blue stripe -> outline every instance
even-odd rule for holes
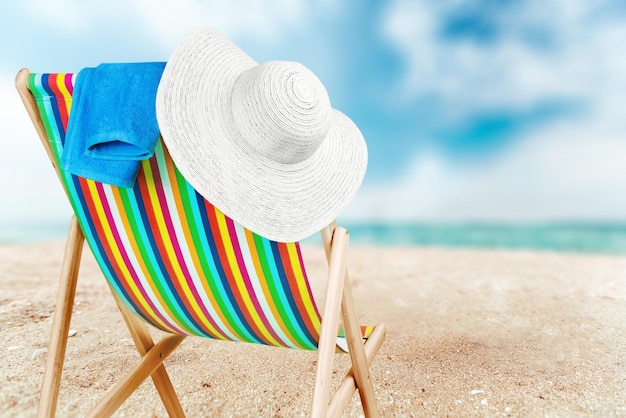
[[[266,265],[269,266],[270,272],[272,277],[266,278],[267,282],[271,280],[274,283],[279,295],[280,302],[276,301],[277,304],[280,304],[285,313],[288,314],[288,320],[293,329],[297,331],[301,326],[297,318],[300,314],[298,312],[293,310],[293,306],[288,299],[286,289],[283,285],[277,266],[277,261],[274,256],[274,251],[272,247],[273,242],[261,236],[255,235],[262,240],[264,253],[266,261]],[[300,333],[300,340],[305,340],[303,333]],[[262,257],[260,253],[258,257]]]
[[[207,223],[204,222],[196,197],[196,191],[188,182],[184,181],[184,187],[180,187],[181,193],[186,193],[187,199],[183,201],[186,209],[191,211],[193,218],[193,222],[192,227],[196,229],[200,242],[201,251],[205,256],[203,260],[208,264],[209,271],[206,271],[204,265],[202,266],[203,270],[204,280],[208,283],[214,284],[217,289],[219,294],[213,296],[218,300],[224,301],[226,304],[227,296],[223,284],[220,280],[215,280],[219,275],[207,238],[208,231],[206,229]],[[233,317],[235,324],[228,322],[235,327],[238,334],[245,334],[245,330],[238,315]],[[221,330],[230,337],[229,338],[235,341],[247,341],[240,335],[235,335],[227,328]],[[214,306],[215,311],[222,311],[218,301],[218,306]],[[204,209],[204,200],[201,206]]]
[[[293,291],[289,292],[286,292],[287,299],[299,326],[301,334],[305,336],[312,344],[316,345],[316,340],[310,333],[303,320],[300,312],[295,301]],[[277,267],[278,274],[282,285],[281,287],[286,290],[290,288],[284,269],[284,266],[282,262],[276,262],[274,263]],[[281,260],[280,254],[277,243],[273,241],[270,241],[272,252],[275,260]]]
[[[59,132],[59,138],[62,144],[64,144],[65,138],[65,130],[63,127],[62,121],[59,110],[57,98],[49,84],[50,74],[46,74],[41,77],[41,84],[44,89],[47,93],[50,99],[52,115]]]
[[[220,283],[226,296],[224,302],[228,301],[230,304],[230,311],[236,314],[233,316],[238,319],[238,324],[241,330],[247,331],[247,341],[262,343],[264,342],[259,339],[251,328],[238,305],[236,300],[227,280],[225,272],[217,248],[215,240],[209,221],[209,216],[206,210],[205,201],[203,197],[198,193],[194,191],[198,205],[198,208],[201,214],[201,218],[206,234],[207,241],[212,257],[210,257],[215,264],[218,279],[215,283]],[[213,231],[218,234],[220,231]]]
[[[143,258],[144,263],[148,266],[152,267],[153,271],[159,271],[159,270],[152,246],[146,245],[144,244],[149,241],[149,239],[143,226],[141,215],[135,197],[133,189],[123,188],[119,188],[120,192],[126,196],[126,202],[128,202],[129,206],[124,205],[124,209],[133,215],[134,219],[137,220],[136,229],[139,233],[140,237],[135,237],[138,243],[138,245],[142,247],[148,259]],[[166,294],[160,293],[161,296],[166,300],[168,305],[175,299],[169,286],[168,285],[160,287],[165,289]],[[172,319],[173,325],[177,328],[188,331],[188,326],[184,323],[180,324],[176,323],[177,318],[175,315]],[[145,279],[155,283],[159,281],[163,282],[162,278],[149,276]],[[142,254],[137,254],[138,258]],[[148,322],[153,323],[153,321]]]
[[[159,277],[153,279],[159,281],[167,286],[176,301],[176,309],[184,314],[188,321],[188,330],[193,334],[205,336],[206,334],[198,323],[194,319],[186,308],[171,279],[168,273],[163,260],[160,254],[156,240],[147,215],[146,207],[142,198],[141,191],[138,182],[133,188],[135,199],[142,224],[145,234],[148,239],[144,243],[149,245],[156,257],[156,266]]]

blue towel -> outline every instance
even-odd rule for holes
[[[152,157],[159,134],[155,104],[158,85],[165,66],[164,61],[152,63],[102,64],[95,68],[85,68],[78,73],[74,88],[73,99],[61,163],[62,168],[74,174],[100,182],[122,187],[133,187],[142,160]]]

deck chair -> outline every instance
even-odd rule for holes
[[[162,142],[158,142],[154,156],[143,161],[134,188],[120,188],[75,176],[61,169],[59,164],[72,100],[73,74],[34,74],[25,68],[17,74],[16,83],[18,91],[67,194],[74,212],[66,245],[39,406],[39,416],[54,416],[55,412],[83,244],[85,239],[106,279],[141,356],[140,362],[121,379],[93,409],[90,416],[110,416],[146,378],[150,375],[170,417],[185,415],[162,362],[186,337],[192,335],[217,339],[319,351],[311,408],[312,416],[338,416],[346,408],[357,388],[365,416],[379,416],[370,373],[370,365],[385,338],[384,324],[364,328],[358,325],[346,264],[348,233],[334,222],[321,231],[329,269],[323,316],[318,310],[309,285],[298,243],[285,243],[270,241],[242,227],[201,197],[177,170]],[[330,387],[335,352],[349,352],[351,365],[331,400]],[[146,323],[167,332],[167,336],[155,344]]]

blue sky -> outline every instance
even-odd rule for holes
[[[333,106],[348,114],[363,131],[369,150],[369,167],[363,186],[343,217],[348,220],[491,221],[520,222],[585,220],[590,221],[626,220],[626,53],[626,7],[621,1],[548,0],[415,1],[402,0],[380,1],[351,0],[185,1],[116,0],[85,2],[76,0],[26,1],[6,3],[0,18],[1,53],[0,68],[0,124],[5,152],[0,153],[1,223],[34,218],[44,221],[65,219],[71,210],[12,86],[15,73],[23,66],[42,72],[72,72],[104,62],[165,61],[185,33],[199,26],[210,25],[220,29],[258,62],[275,59],[300,61],[314,71],[327,87]]]

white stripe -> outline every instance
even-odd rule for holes
[[[229,338],[234,341],[241,341],[241,339],[231,333],[227,326],[223,322],[205,292],[200,275],[196,268],[189,250],[189,244],[186,240],[183,227],[172,191],[172,187],[166,165],[163,158],[157,158],[164,194],[166,199],[170,214],[170,219],[174,228],[177,240],[186,266],[197,292],[201,299],[198,303],[202,305],[209,313],[212,319],[214,320],[218,327],[217,331],[223,333]],[[184,227],[189,228],[190,224]]]
[[[239,224],[234,222],[236,232],[245,266],[248,273],[249,279],[252,285],[258,301],[266,317],[275,331],[283,342],[285,344],[289,347],[298,348],[284,333],[282,329],[278,324],[270,308],[264,293],[251,256],[251,250],[247,242],[244,228]]]
[[[132,266],[126,266],[133,268],[142,286],[152,303],[163,317],[166,318],[169,324],[163,324],[166,328],[173,326],[178,333],[187,334],[177,326],[177,321],[170,316],[164,311],[162,306],[145,277],[142,270],[139,262],[131,244],[126,233],[123,222],[119,214],[115,199],[110,186],[103,184],[103,189],[107,199],[112,217],[125,251]],[[161,318],[155,318],[155,321],[162,322]]]

